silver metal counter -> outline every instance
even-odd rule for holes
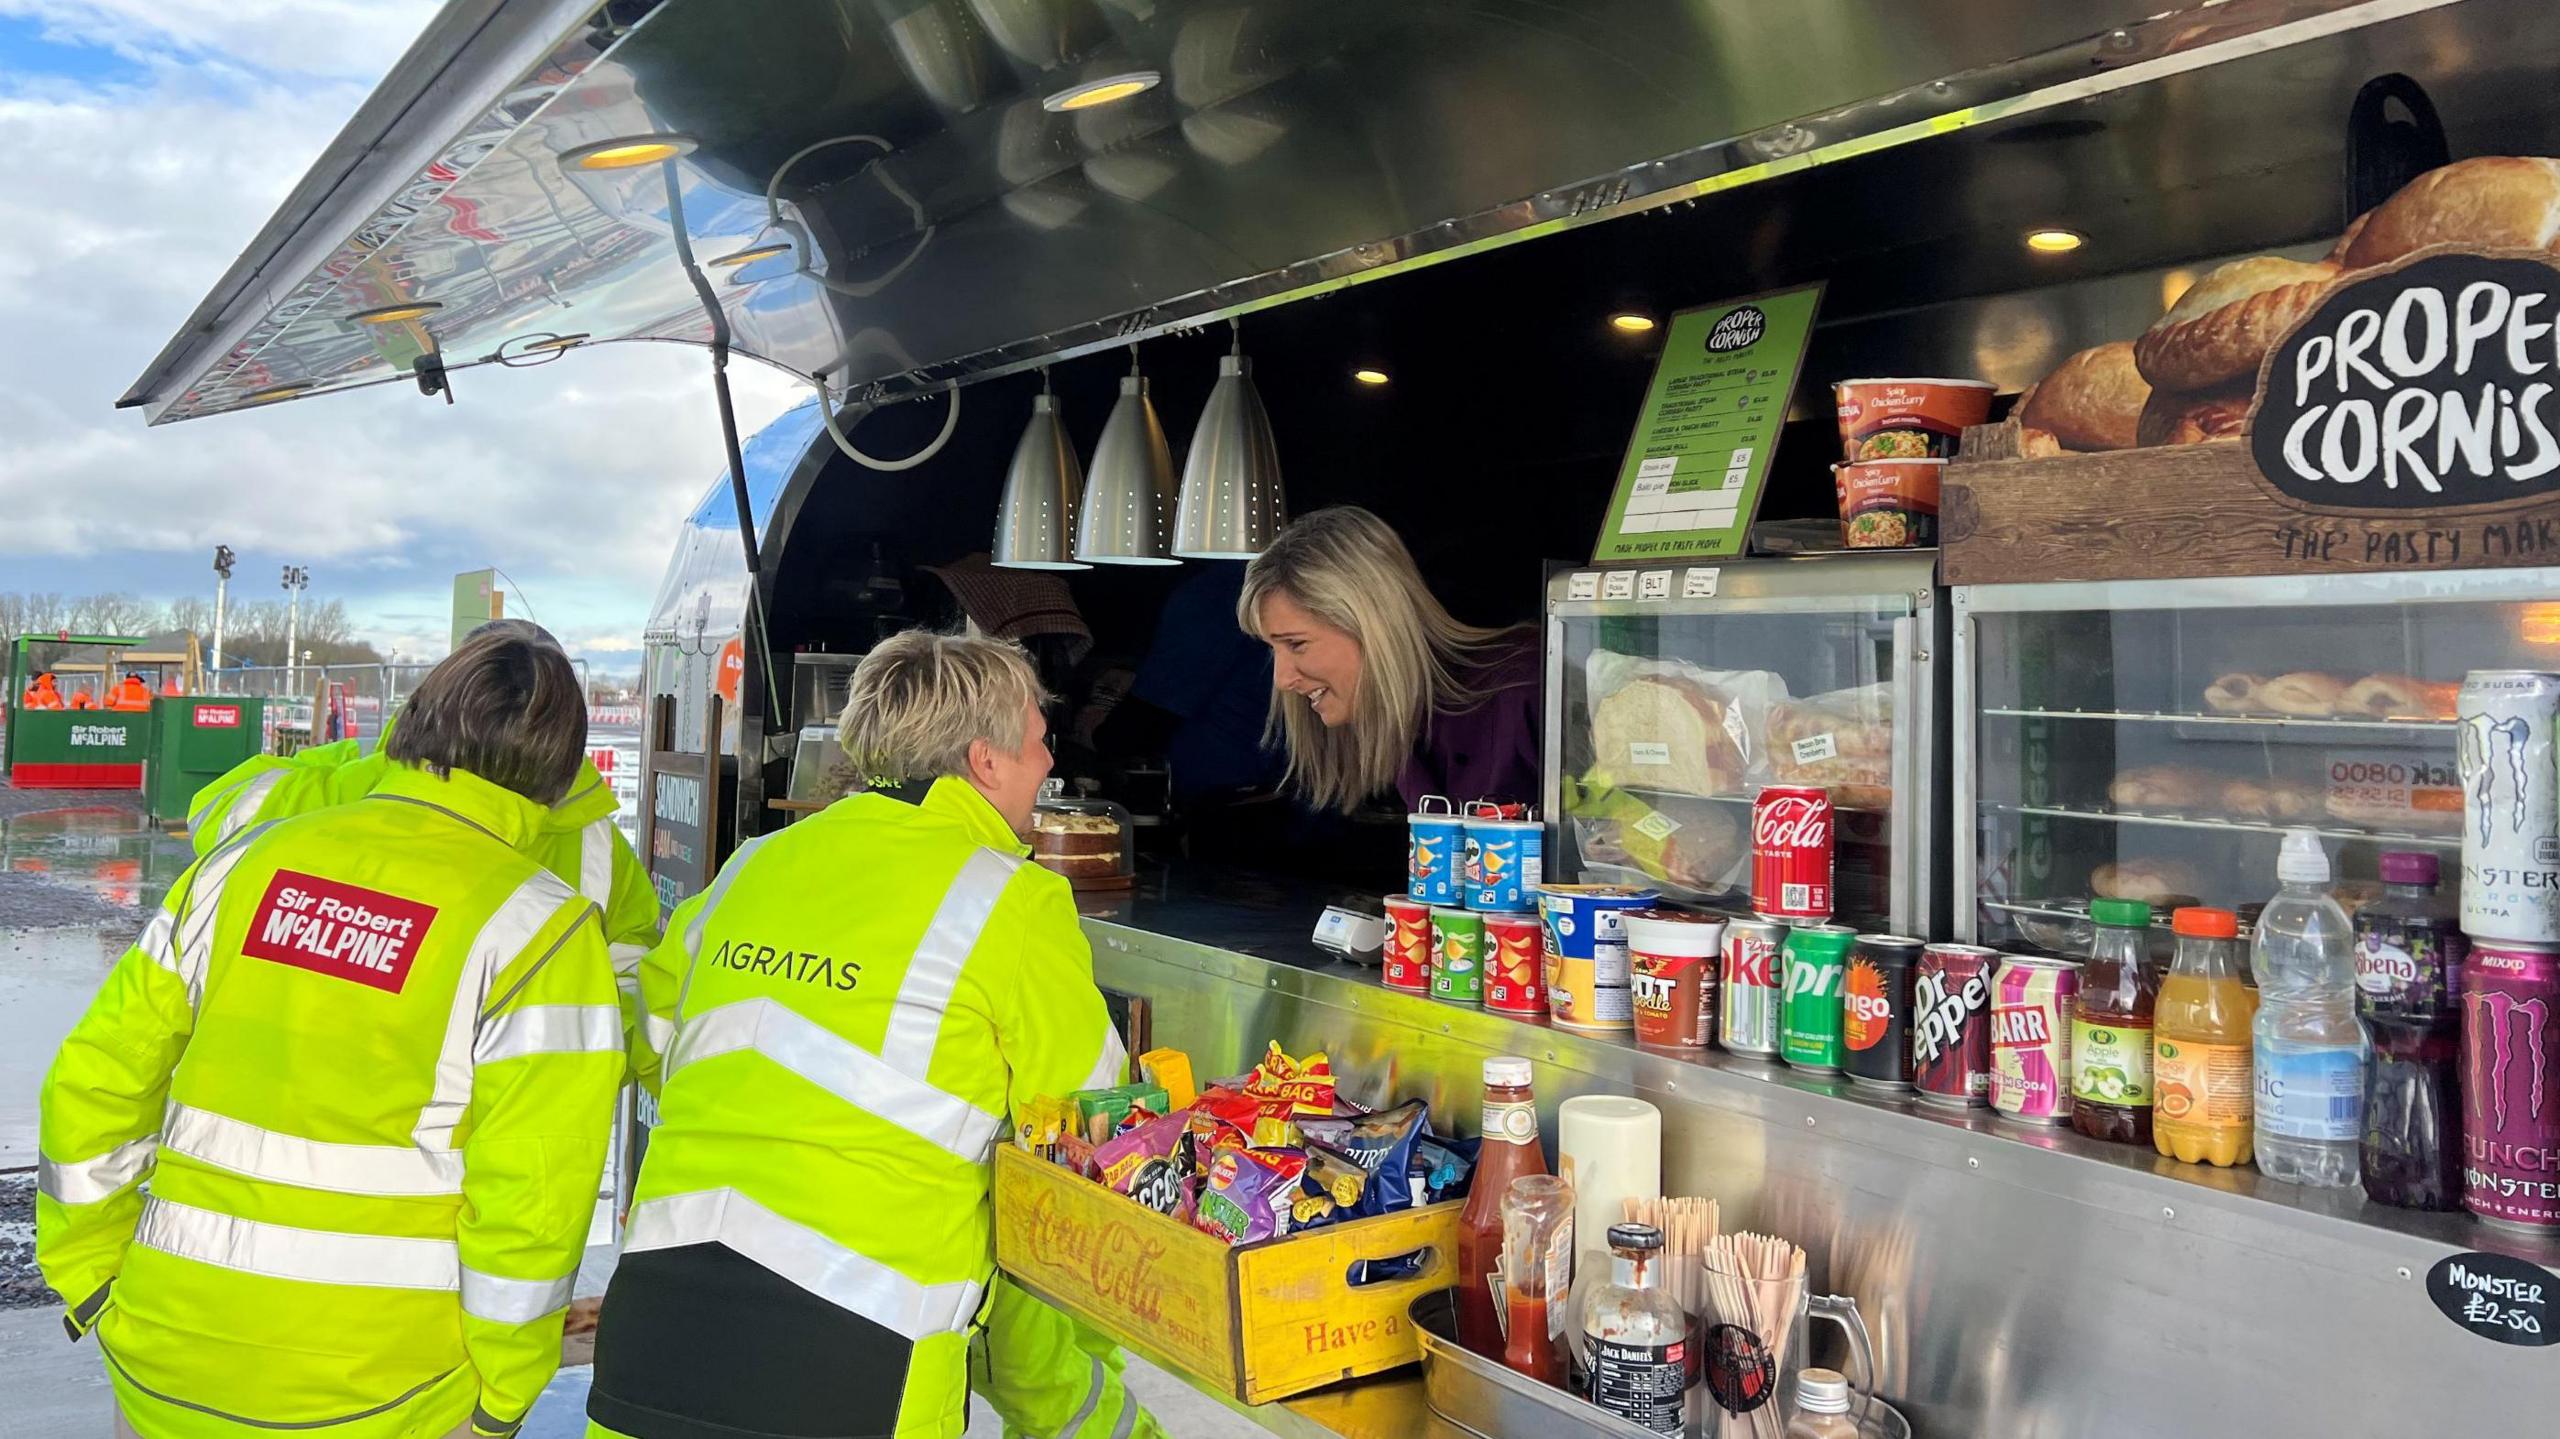
[[[1482,1057],[1505,1052],[1535,1059],[1542,1121],[1551,1144],[1556,1103],[1576,1093],[1633,1093],[1663,1108],[1665,1188],[1719,1199],[1727,1227],[1781,1234],[1804,1245],[1819,1286],[1855,1296],[1874,1331],[1883,1392],[1899,1401],[1921,1437],[2248,1434],[2269,1439],[2402,1432],[2504,1432],[2515,1415],[2560,1412],[2560,1365],[2549,1350],[2498,1345],[2460,1329],[2427,1298],[2425,1272],[2445,1254],[2482,1248],[2560,1264],[2560,1249],[2481,1228],[2462,1215],[2423,1215],[2368,1204],[2359,1191],[2313,1191],[2056,1132],[1852,1095],[1849,1086],[1721,1053],[1656,1050],[1384,989],[1373,969],[1336,960],[1306,939],[1331,892],[1257,874],[1179,868],[1145,874],[1136,893],[1084,905],[1101,985],[1149,1000],[1154,1043],[1187,1049],[1202,1077],[1242,1071],[1275,1038],[1294,1054],[1324,1048],[1351,1097],[1428,1097],[1436,1125],[1473,1131]],[[1283,1433],[1420,1433],[1419,1384],[1386,1382],[1328,1391],[1251,1415]]]

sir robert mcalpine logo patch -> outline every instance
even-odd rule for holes
[[[253,914],[241,951],[248,955],[398,993],[437,913],[435,908],[376,890],[287,870],[278,870]]]

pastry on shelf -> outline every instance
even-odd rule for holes
[[[2233,819],[2266,823],[2298,824],[2314,820],[2324,812],[2327,791],[2322,787],[2294,781],[2235,779],[2224,784],[2218,804],[2222,813]]]
[[[2142,447],[2175,446],[2238,438],[2244,431],[2253,396],[2249,380],[2236,385],[2201,391],[2158,389],[2152,391],[2138,419],[2137,438]]]
[[[2218,713],[2247,713],[2260,711],[2264,708],[2258,697],[2266,678],[2255,673],[2233,672],[2218,676],[2203,692],[2203,700],[2207,708]]]
[[[2108,789],[2109,802],[2123,809],[2143,811],[2181,811],[2205,807],[2222,793],[2223,777],[2189,766],[2169,764],[2143,766],[2120,772]]]
[[[2305,671],[2280,675],[2266,682],[2256,693],[2261,708],[2287,716],[2307,718],[2326,718],[2335,716],[2347,686],[2334,675]]]
[[[2088,884],[2097,897],[2143,901],[2162,908],[2197,904],[2198,876],[2193,868],[2177,860],[2134,860],[2102,865],[2092,872]]]
[[[2483,156],[2450,163],[2420,175],[2352,225],[2334,253],[2349,270],[2389,263],[2431,245],[2456,244],[2471,250],[2560,250],[2560,160],[2540,157]]]
[[[2423,681],[2409,676],[2376,674],[2360,679],[2344,691],[2336,706],[2337,715],[2378,719],[2452,719],[2455,715],[2456,683]]]
[[[2012,414],[2025,430],[2046,435],[2061,449],[2083,452],[2128,449],[2138,444],[2138,423],[2152,389],[2136,366],[2132,342],[2120,341],[2084,350],[2065,359],[2021,397]]]
[[[2311,311],[2339,277],[2342,267],[2330,261],[2298,262],[2270,255],[2227,262],[2206,274],[2133,344],[2133,356],[2142,377],[2158,390],[2199,391],[2254,378],[2259,365],[2285,331]]]

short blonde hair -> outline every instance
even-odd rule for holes
[[[840,744],[865,786],[923,782],[967,772],[969,745],[981,739],[1008,755],[1019,751],[1026,740],[1026,710],[1047,700],[1033,666],[1020,645],[976,632],[940,633],[920,629],[901,632],[876,646],[856,665],[838,727]]]

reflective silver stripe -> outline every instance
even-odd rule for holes
[[[507,1439],[519,1432],[524,1421],[523,1416],[511,1421],[499,1419],[482,1406],[475,1404],[470,1423],[471,1431],[476,1434],[485,1434]]]
[[[1127,1057],[1125,1046],[1115,1027],[1106,1019],[1103,1046],[1096,1065],[1079,1089],[1091,1089],[1118,1086],[1126,1081]]]
[[[686,1013],[691,982],[697,967],[701,941],[705,927],[730,886],[756,850],[767,837],[759,835],[742,843],[723,865],[706,891],[684,934],[684,946],[688,959],[679,992],[675,1018],[681,1023]]]
[[[482,1028],[475,1044],[475,1062],[483,1065],[536,1054],[563,1053],[619,1053],[623,1048],[620,1009],[614,1006],[541,1005],[521,1007],[501,1015]]]
[[[530,876],[498,908],[473,939],[457,983],[437,1063],[431,1097],[422,1110],[412,1137],[422,1149],[452,1150],[453,1133],[470,1104],[476,1035],[496,973],[525,950],[559,909],[576,898],[566,885],[545,871]]]
[[[498,1277],[464,1266],[460,1273],[461,1305],[467,1313],[488,1322],[509,1325],[531,1323],[564,1309],[572,1298],[575,1273],[552,1280],[523,1280]]]
[[[894,1068],[869,1051],[772,999],[759,997],[722,1006],[687,1020],[680,1029],[665,1071],[669,1080],[691,1064],[748,1049],[814,1084],[860,1110],[932,1143],[973,1164],[985,1160],[1002,1119]]]
[[[157,965],[170,973],[183,979],[174,943],[175,917],[168,908],[164,907],[155,912],[135,942],[135,946]]]
[[[455,1291],[460,1287],[460,1263],[452,1240],[379,1236],[305,1229],[249,1220],[154,1197],[147,1199],[135,1236],[139,1244],[176,1256],[244,1272],[297,1281],[371,1287]]]
[[[209,1111],[172,1101],[164,1127],[166,1149],[230,1171],[273,1182],[342,1193],[383,1196],[427,1196],[460,1194],[464,1172],[463,1155],[451,1150],[431,1152],[409,1145],[375,1145],[318,1141],[271,1130]]]
[[[581,831],[579,894],[610,913],[614,858],[612,844],[614,829],[612,819],[596,820]]]
[[[1124,1387],[1120,1397],[1121,1406],[1119,1416],[1113,1428],[1111,1439],[1130,1439],[1139,1407],[1134,1397]]]
[[[220,911],[223,888],[254,840],[271,826],[271,821],[236,836],[197,863],[184,892],[170,909],[172,928],[161,936],[162,952],[153,957],[187,986],[191,1010],[199,1006]],[[151,932],[147,926],[143,939],[150,940]]]
[[[881,1057],[897,1069],[920,1078],[927,1077],[941,1023],[967,960],[1020,861],[981,847],[964,862],[927,925],[898,990],[881,1044]]]
[[[225,810],[218,832],[225,839],[257,819],[259,811],[270,794],[285,777],[285,770],[276,769],[250,779],[239,787]]]
[[[610,963],[617,980],[636,980],[640,963],[650,949],[647,945],[616,942],[607,945]]]
[[[158,1135],[148,1135],[129,1141],[104,1154],[84,1161],[61,1162],[39,1152],[37,1187],[41,1194],[65,1205],[92,1204],[108,1198],[134,1182],[152,1165],[159,1140]]]
[[[1077,1439],[1083,1425],[1093,1414],[1103,1393],[1105,1381],[1105,1367],[1099,1357],[1089,1357],[1090,1373],[1088,1390],[1079,1408],[1065,1427],[1058,1431],[1056,1439]]]
[[[664,1055],[674,1043],[679,1030],[673,1021],[655,1014],[649,1014],[644,1018],[643,1031],[646,1044],[654,1052]]]
[[[724,1188],[644,1200],[634,1208],[626,1234],[626,1254],[715,1242],[838,1307],[872,1320],[912,1341],[965,1329],[978,1309],[984,1286],[973,1280],[926,1286],[809,1228],[772,1212],[737,1190]]]

